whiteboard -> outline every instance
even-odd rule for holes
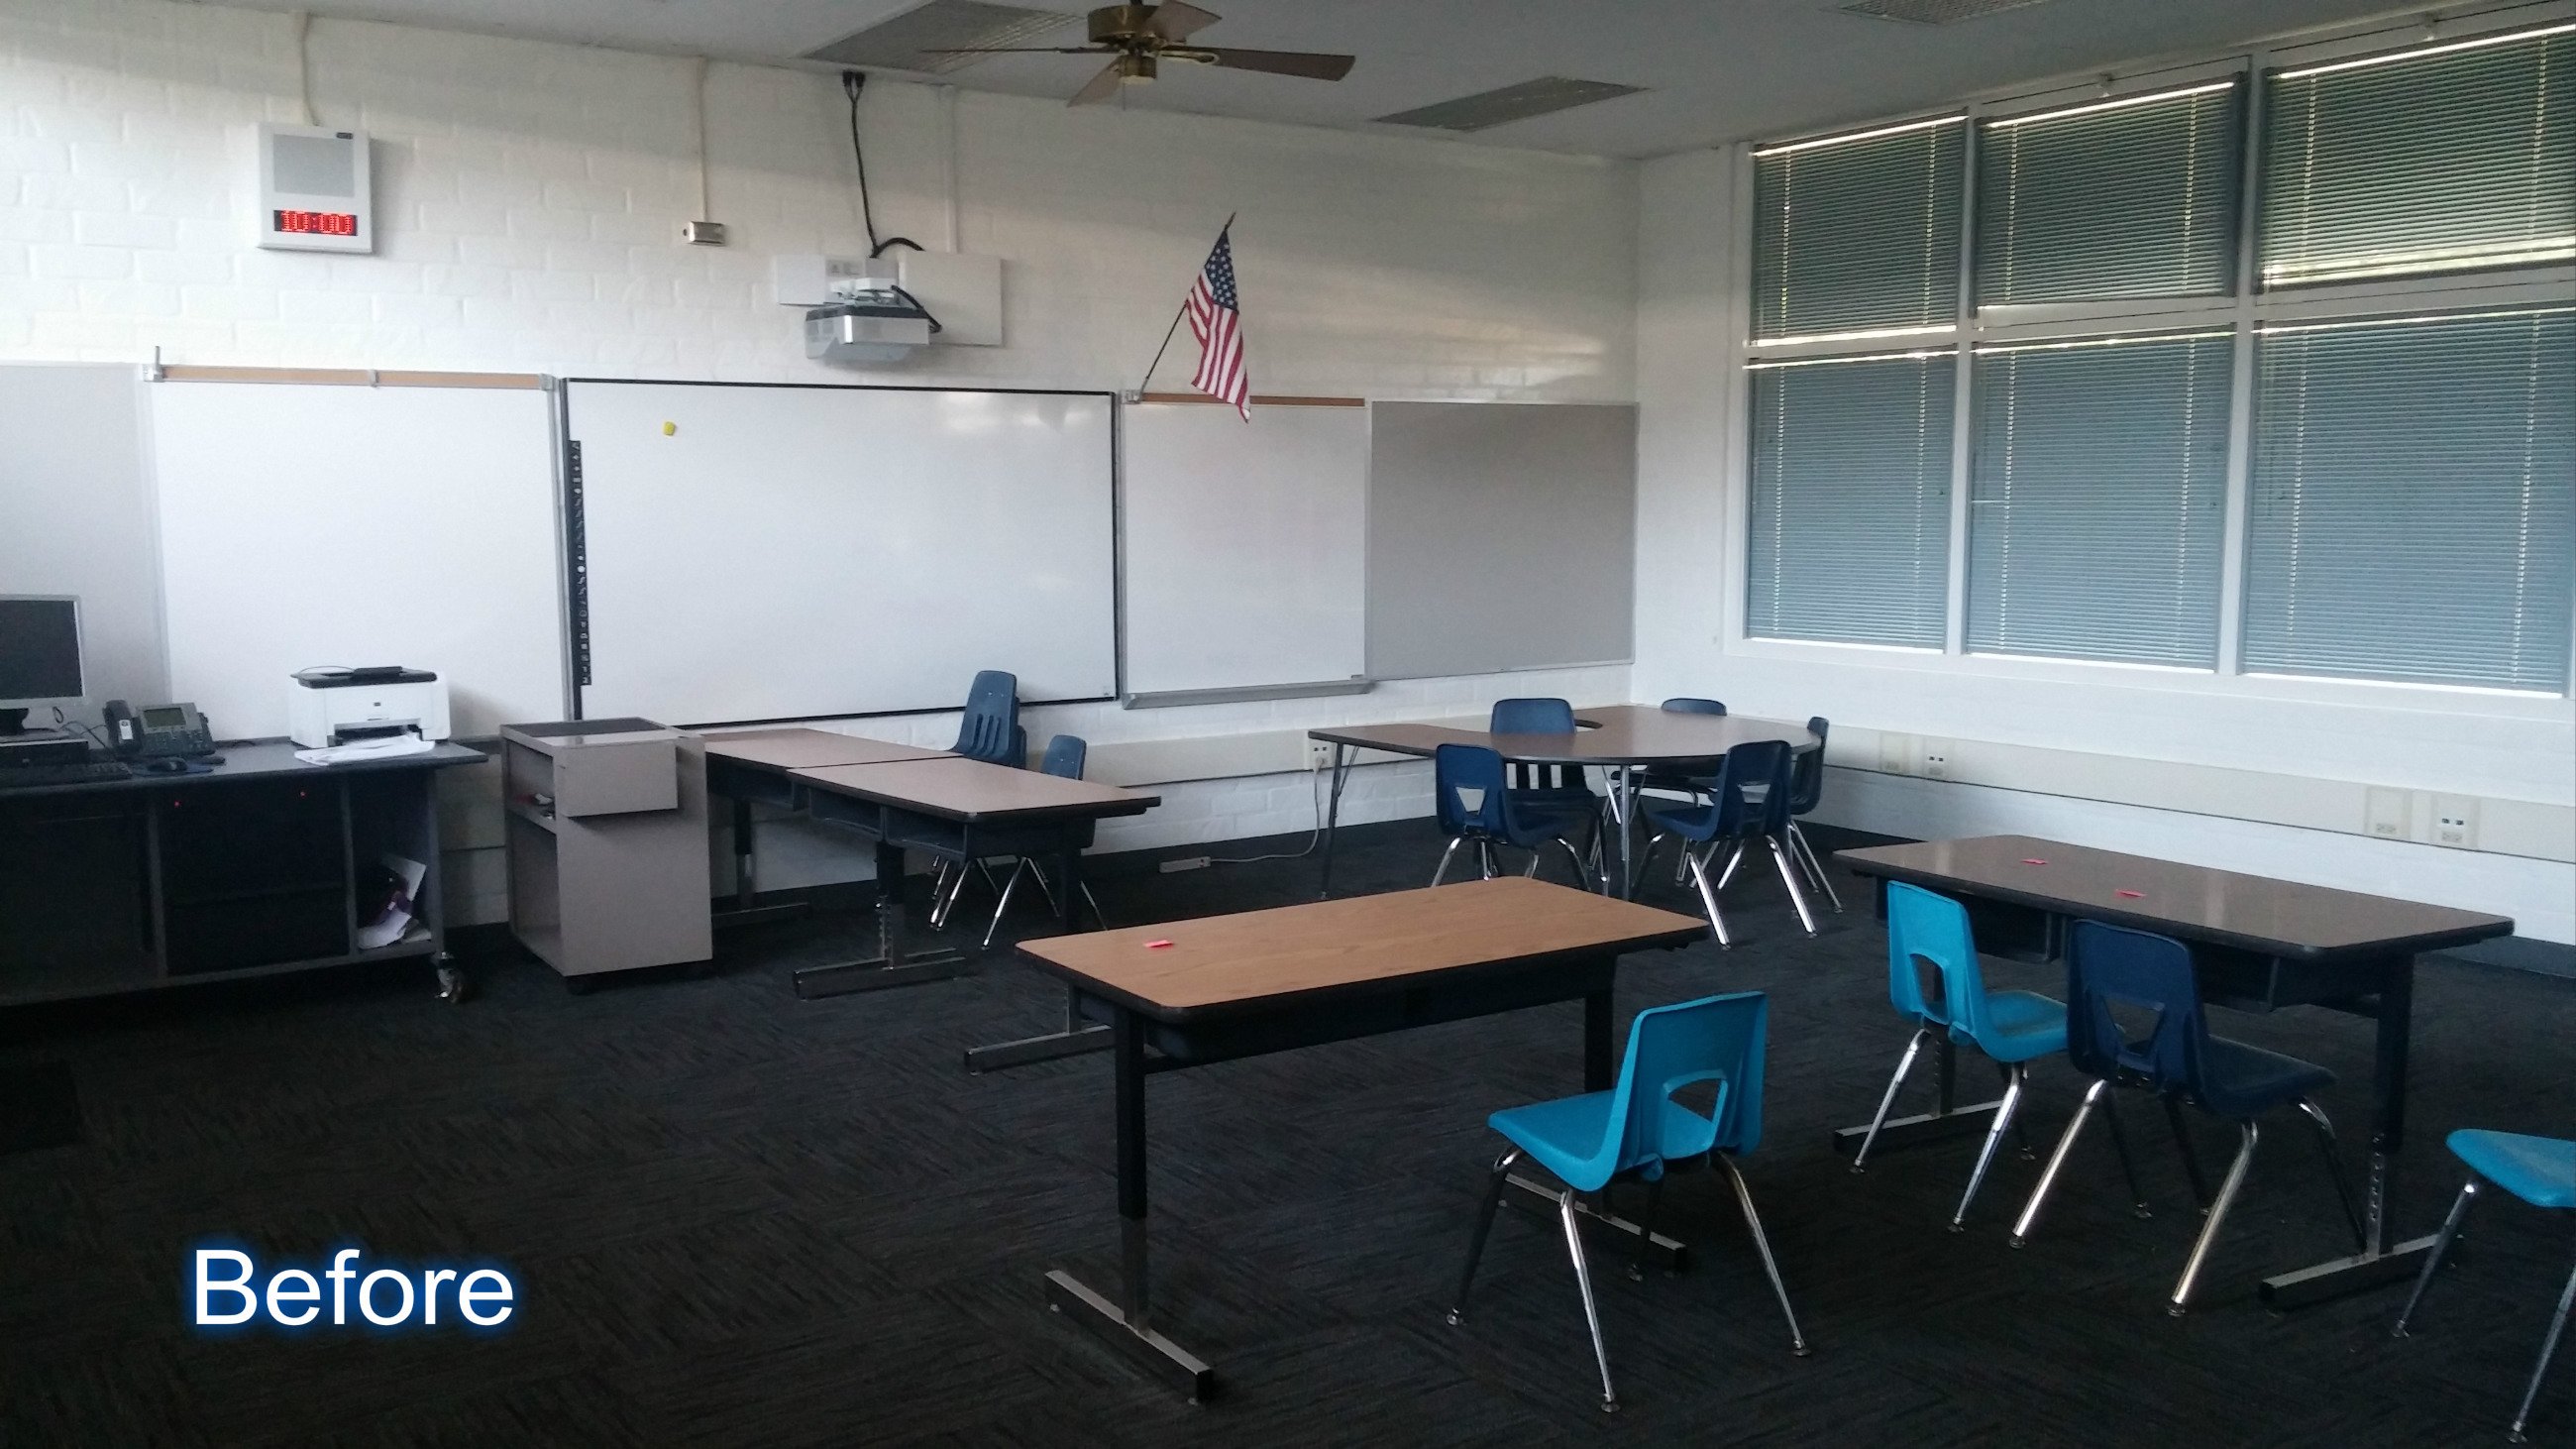
[[[160,541],[171,695],[199,706],[220,738],[284,735],[290,673],[310,665],[402,664],[433,670],[449,685],[452,730],[459,736],[489,736],[503,723],[559,719],[565,707],[551,396],[538,390],[166,381],[149,387],[151,453],[160,506]]]
[[[566,382],[566,434],[579,450],[568,521],[580,551],[573,592],[573,647],[582,716],[642,715],[676,725],[958,708],[977,670],[1010,670],[1028,703],[1110,698],[1116,691],[1115,558],[1111,397],[1107,394],[583,380]]]
[[[1231,407],[1145,402],[1123,412],[1127,687],[1134,694],[1287,685],[1349,680],[1364,670],[1369,425],[1367,408],[1331,406],[1255,406],[1248,424]]]

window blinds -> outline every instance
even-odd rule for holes
[[[1755,151],[1755,335],[1762,340],[1948,328],[1956,324],[1965,134],[1962,118],[1950,117],[1821,140],[1788,144]]]
[[[2234,80],[1982,123],[1977,156],[1976,298],[1980,307],[2118,299],[2222,295],[2232,290],[2241,176],[2241,86]]]
[[[2576,574],[2576,308],[2453,318],[2272,328],[2259,340],[2256,436],[2249,510],[2243,655],[2248,671],[2331,675],[2554,692],[2568,686],[2572,574]]]
[[[2268,78],[2262,161],[2261,279],[2267,287],[2565,261],[2576,256],[2576,24],[2275,73]]]
[[[1752,636],[1937,648],[1944,644],[1956,355],[1947,352],[1808,363],[1754,364],[1750,372],[1752,449],[1747,580],[1747,630]]]
[[[2219,334],[1986,349],[1975,357],[1966,645],[1971,651],[2214,668],[2229,437],[2233,335]]]

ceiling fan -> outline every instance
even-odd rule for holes
[[[1111,62],[1070,99],[1077,106],[1106,99],[1125,85],[1152,81],[1165,60],[1335,81],[1345,77],[1356,59],[1348,55],[1211,47],[1186,43],[1189,37],[1222,17],[1178,0],[1165,0],[1160,4],[1118,4],[1092,10],[1088,16],[1089,45],[1082,47],[996,47],[931,51],[937,54],[1031,53],[1109,55]]]

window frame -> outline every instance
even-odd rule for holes
[[[2444,18],[2432,39],[2423,20],[2360,22],[2319,36],[2146,66],[2117,77],[2097,76],[1970,97],[1957,106],[1807,133],[1809,141],[1953,113],[1964,117],[1959,306],[1955,325],[1876,343],[1756,340],[1751,329],[1756,230],[1753,150],[1781,143],[1737,144],[1733,151],[1724,439],[1728,501],[1723,548],[1739,582],[1722,590],[1718,642],[1726,651],[1759,658],[1852,663],[2037,682],[2119,682],[2126,675],[2141,687],[2327,703],[2386,703],[2394,690],[2425,700],[2475,695],[2483,712],[2561,719],[2576,702],[2576,647],[2571,647],[2568,690],[2550,693],[2355,677],[2253,673],[2242,662],[2256,331],[2267,325],[2387,315],[2396,310],[2436,313],[2564,303],[2576,292],[2576,263],[2261,290],[2258,253],[2264,79],[2268,72],[2576,21],[2576,0],[2544,0]],[[1978,347],[2192,329],[2234,332],[2216,664],[2214,669],[1968,651],[1965,641],[1974,372]],[[1947,630],[1940,651],[1750,634],[1750,363],[1895,350],[1957,351]],[[2231,295],[1976,309],[1973,292],[1978,150],[1984,121],[2175,89],[2233,75],[2244,88],[2235,290]]]

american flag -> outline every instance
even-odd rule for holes
[[[1249,379],[1244,357],[1236,279],[1231,257],[1230,226],[1221,233],[1183,307],[1194,335],[1202,347],[1202,357],[1191,383],[1198,391],[1234,404],[1248,422]]]

